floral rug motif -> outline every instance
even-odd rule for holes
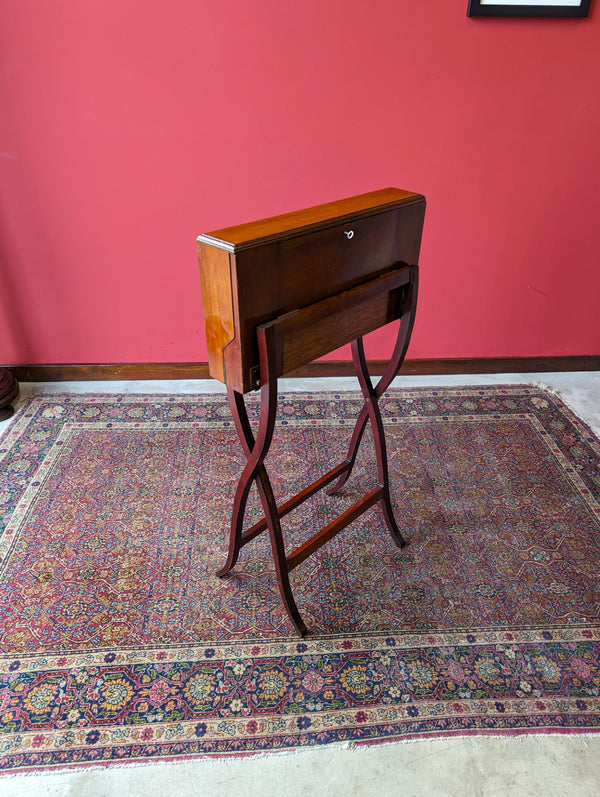
[[[244,461],[226,402],[221,396],[56,394],[35,396],[22,407],[0,439],[0,768],[13,770],[280,750],[336,742],[363,743],[441,734],[597,731],[600,720],[600,441],[556,396],[531,386],[389,390],[381,402],[386,429],[394,509],[408,546],[395,548],[377,505],[291,573],[292,589],[311,634],[303,641],[295,635],[280,601],[267,539],[260,536],[244,548],[231,576],[220,581],[214,574],[225,560],[230,504]],[[275,439],[267,461],[277,499],[283,501],[343,459],[362,397],[355,392],[281,395]],[[376,484],[374,455],[368,435],[351,479],[335,499],[320,493],[282,521],[288,548],[300,544]],[[261,518],[255,495],[247,525]],[[257,418],[258,398],[250,396],[250,415]]]

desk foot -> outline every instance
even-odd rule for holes
[[[395,544],[400,548],[405,547],[406,542],[399,529],[396,522],[390,500],[389,496],[382,498],[383,506],[383,515],[390,534]]]

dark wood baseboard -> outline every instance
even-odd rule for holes
[[[399,375],[444,375],[545,372],[578,371],[600,371],[600,355],[578,356],[491,358],[416,359],[405,360],[399,371]],[[317,376],[354,376],[354,367],[350,361],[316,361],[289,375],[306,377]],[[369,360],[369,367],[371,375],[381,375],[387,364],[387,360]]]
[[[195,379],[209,379],[208,363],[124,363],[122,364],[65,364],[31,365],[12,365],[6,366],[20,382],[94,381],[147,380]]]
[[[35,382],[140,380],[210,379],[207,363],[132,363],[128,364],[64,364],[42,365],[10,365],[6,367],[19,382]],[[400,370],[400,375],[443,375],[580,371],[600,371],[600,355],[589,355],[537,357],[504,357],[437,359],[416,359],[406,360]],[[351,361],[324,361],[316,361],[293,372],[288,376],[303,377],[354,376],[354,369]],[[383,360],[370,360],[369,365],[372,375],[380,375],[388,362]]]

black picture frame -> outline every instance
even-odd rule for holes
[[[587,17],[590,10],[591,0],[580,0],[575,4],[576,0],[565,0],[565,3],[560,0],[550,5],[546,4],[542,5],[540,0],[522,0],[517,4],[510,3],[499,0],[492,2],[488,0],[469,0],[467,12],[467,16],[476,17]]]

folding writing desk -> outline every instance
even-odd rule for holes
[[[226,576],[236,563],[241,547],[268,529],[281,597],[294,626],[303,637],[307,632],[290,588],[289,572],[374,504],[381,501],[384,519],[396,544],[405,545],[393,515],[390,497],[384,432],[378,401],[399,369],[408,347],[416,311],[419,253],[425,210],[425,197],[416,193],[390,188],[291,213],[204,234],[198,238],[198,246],[210,375],[226,384],[235,426],[247,459],[234,496],[228,557],[218,576]],[[277,404],[277,378],[347,343],[352,343],[353,360],[365,402],[357,418],[346,459],[278,508],[264,463],[273,435]],[[367,421],[372,424],[378,472],[378,486],[292,552],[286,554],[280,519],[322,488],[335,481],[328,494],[333,494],[346,482],[352,470]],[[373,387],[367,368],[362,336],[398,318],[401,322],[393,354],[379,382]],[[251,483],[255,482],[264,511],[264,518],[246,530],[242,526]],[[250,426],[243,394],[261,388],[260,412],[256,436]]]

